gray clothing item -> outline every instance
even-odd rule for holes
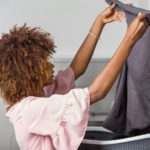
[[[103,127],[104,127],[114,132],[119,134],[123,134],[128,136],[132,136],[146,133],[150,133],[150,28],[149,26],[146,32],[143,37],[139,40],[137,42],[134,46],[126,62],[125,63],[121,72],[116,90],[115,98],[113,107],[105,121],[104,120]],[[125,13],[127,17],[127,24],[129,25],[132,20],[137,16],[139,12],[147,12],[146,10],[139,8],[138,8],[124,4],[117,0],[106,0],[107,3],[110,4],[113,2],[117,4],[116,10],[123,10]],[[150,14],[147,15],[147,19],[150,23]]]

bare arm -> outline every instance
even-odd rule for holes
[[[90,61],[96,46],[98,41],[98,38],[95,38],[91,36],[88,34],[84,41],[79,49],[70,65],[70,66],[74,72],[75,76],[75,80],[76,79],[82,75],[85,71]],[[93,25],[91,29],[91,33],[94,33],[95,36],[99,37],[101,33],[104,26],[102,22],[98,20],[96,20]]]
[[[90,33],[94,34],[96,36],[94,37],[89,34],[87,36],[79,49],[70,65],[70,66],[74,72],[75,76],[75,80],[76,79],[82,75],[85,71],[90,61],[96,46],[98,41],[98,38],[95,37],[99,37],[106,23],[111,23],[109,22],[121,20],[125,18],[122,12],[114,12],[115,4],[113,4],[108,8],[103,11],[96,19],[93,24],[90,30]]]
[[[91,104],[92,104],[105,97],[105,96],[108,92],[112,86],[116,79],[122,67],[128,56],[131,51],[132,48],[138,39],[143,35],[146,30],[148,26],[145,17],[146,19],[146,15],[144,14],[137,16],[134,21],[130,25],[124,38],[116,52],[113,56],[112,58],[103,70],[96,78],[93,82],[89,87],[90,98]]]

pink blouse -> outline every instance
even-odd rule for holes
[[[10,121],[13,125],[16,137],[17,142],[21,150],[77,150],[84,136],[87,125],[88,120],[89,102],[90,100],[88,88],[80,89],[73,89],[75,85],[74,73],[69,66],[66,70],[58,72],[57,76],[55,78],[55,82],[51,85],[43,88],[43,97],[36,97],[32,96],[24,98],[18,103],[17,103],[7,111],[6,115]]]

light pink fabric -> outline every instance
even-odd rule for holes
[[[74,86],[74,76],[73,72],[70,67],[63,71],[59,72],[53,85],[45,87],[43,90],[44,97],[37,97],[31,96],[23,99],[18,103],[13,106],[6,114],[9,119],[13,125],[17,141],[19,146],[21,150],[76,150],[82,141],[84,136],[88,121],[89,101],[90,100],[88,88],[80,89],[72,89]]]
[[[74,88],[75,86],[75,79],[73,69],[72,71],[71,67],[69,67],[63,71],[59,71],[56,77],[55,78],[54,83],[50,85],[43,88],[44,96],[46,97],[50,96],[55,93],[56,94],[64,94],[70,91],[70,89]]]

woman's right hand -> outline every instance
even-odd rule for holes
[[[147,29],[148,27],[148,23],[146,18],[147,14],[141,13],[139,13],[137,17],[132,21],[127,30],[125,37],[126,38],[132,42],[134,43],[141,38]]]
[[[118,76],[123,66],[135,43],[138,39],[142,37],[142,36],[145,32],[148,26],[148,24],[146,20],[146,14],[139,14],[128,27],[127,32],[124,39],[121,43],[117,50],[106,66],[103,69],[97,76],[90,86],[89,87],[90,99],[90,103],[92,104],[102,99],[106,96],[108,92],[111,88]]]

